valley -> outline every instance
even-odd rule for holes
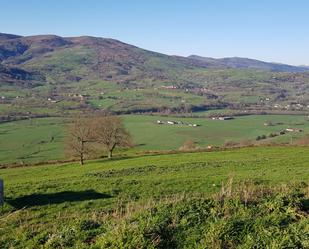
[[[234,119],[222,121],[203,116],[206,113],[200,113],[201,117],[188,117],[186,118],[174,116],[140,115],[122,115],[125,126],[131,134],[133,139],[134,148],[124,151],[119,151],[120,156],[124,154],[132,155],[137,154],[142,154],[148,151],[162,151],[177,150],[182,146],[184,142],[191,140],[195,143],[197,148],[206,149],[208,145],[215,149],[215,147],[234,146],[285,144],[296,144],[299,139],[309,134],[309,120],[308,116],[300,115],[252,115],[235,117]],[[25,120],[4,123],[0,124],[0,164],[14,164],[21,165],[25,163],[37,163],[65,159],[64,144],[67,126],[71,118],[59,118],[36,118]],[[159,120],[164,121],[173,120],[191,124],[197,124],[197,127],[185,125],[161,125],[156,122]],[[286,131],[282,136],[279,133],[289,128],[296,131]],[[260,136],[265,136],[265,139],[258,140]],[[104,156],[103,150],[98,156]],[[210,113],[214,115],[215,111]],[[31,132],[35,129],[35,133]]]
[[[236,57],[218,59],[196,55],[184,56],[168,55],[147,50],[113,39],[88,36],[64,37],[53,35],[22,36],[0,33],[0,179],[4,186],[3,205],[0,211],[0,249],[25,248],[89,248],[93,249],[106,248],[197,248],[309,248],[308,200],[309,196],[309,68]]]

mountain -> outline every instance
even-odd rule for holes
[[[309,69],[309,66],[305,65],[301,65],[299,66],[307,69]]]
[[[11,83],[18,85],[21,87],[31,82],[38,81],[45,81],[45,78],[40,75],[40,74],[32,72],[29,72],[20,68],[10,67],[0,64],[0,82],[4,82]],[[27,86],[30,87],[30,85]]]
[[[304,108],[309,104],[309,69],[305,67],[298,67],[243,58],[230,58],[216,59],[193,55],[188,57],[171,56],[142,49],[137,47],[117,40],[87,36],[75,37],[62,37],[54,35],[20,36],[0,33],[0,110],[5,113],[34,113],[63,115],[67,112],[83,109],[105,109],[116,112],[139,112],[165,110],[184,111],[205,110],[210,108],[259,109],[269,109],[287,106],[294,106]]]
[[[280,72],[304,72],[308,71],[308,67],[302,66],[294,66],[278,63],[271,63],[252,59],[236,57],[217,59],[207,57],[203,57],[195,55],[191,55],[187,57],[189,58],[209,63],[215,63],[219,66],[226,68],[239,69],[249,69],[262,70]]]
[[[277,64],[242,58],[227,58],[219,59],[207,58],[193,55],[188,57],[170,56],[145,50],[113,39],[109,39],[85,36],[81,37],[62,37],[53,35],[23,36],[7,34],[0,34],[0,60],[1,64],[9,69],[5,72],[11,74],[10,79],[19,78],[21,72],[16,69],[22,70],[28,75],[34,74],[39,75],[39,79],[47,79],[51,82],[60,82],[96,79],[109,80],[120,82],[125,82],[148,79],[157,80],[172,80],[182,70],[195,68],[226,69],[250,69],[283,72],[301,72],[308,71],[308,68],[291,66],[282,64]],[[33,80],[33,77],[26,76],[23,80]]]
[[[189,59],[181,60],[175,57],[165,55],[144,50],[136,47],[116,40],[92,37],[69,37],[65,38],[53,35],[44,35],[23,37],[4,34],[0,34],[0,60],[1,64],[9,68],[19,68],[26,71],[39,73],[50,81],[53,82],[78,81],[82,79],[86,80],[93,79],[120,81],[138,80],[148,78],[160,80],[169,78],[169,70],[181,70],[192,67]],[[198,62],[196,64],[204,64]]]
[[[7,40],[14,39],[22,37],[21,36],[10,34],[0,33],[0,40]]]

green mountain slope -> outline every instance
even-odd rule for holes
[[[202,110],[210,108],[263,109],[307,109],[309,92],[309,77],[308,68],[271,63],[241,58],[233,58],[215,59],[196,56],[183,57],[166,55],[145,50],[116,40],[84,36],[80,37],[62,37],[50,35],[29,36],[25,37],[0,33],[0,89],[1,95],[0,110],[6,113],[27,112],[48,114],[50,110],[62,114],[67,111],[84,108],[104,109],[122,112],[138,111],[179,110]]]

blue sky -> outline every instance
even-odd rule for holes
[[[169,54],[186,56],[192,54],[213,57],[225,57],[236,56],[254,58],[269,61],[273,61],[298,65],[304,64],[309,65],[309,1],[305,0],[18,0],[0,0],[1,11],[0,18],[0,32],[25,35],[48,34],[55,34],[63,36],[72,36],[87,35],[114,38],[146,49]]]

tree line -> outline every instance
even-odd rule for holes
[[[129,133],[125,128],[121,118],[116,116],[100,116],[96,115],[88,116],[83,116],[79,115],[73,119],[72,123],[69,124],[67,129],[66,146],[66,153],[70,156],[79,159],[81,165],[84,165],[85,158],[90,157],[95,154],[98,150],[101,151],[107,152],[108,158],[112,158],[114,149],[118,147],[132,147],[131,137]]]

